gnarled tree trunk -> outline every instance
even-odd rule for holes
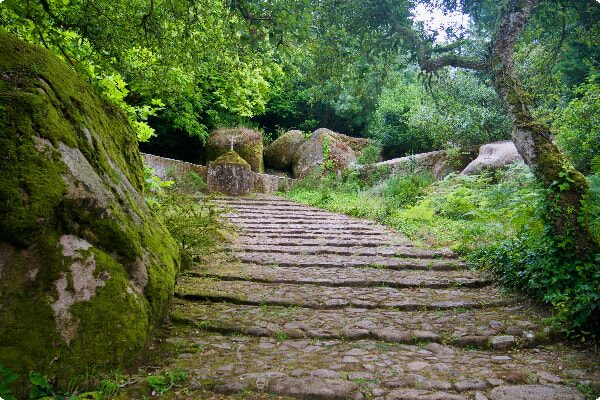
[[[489,70],[492,74],[495,90],[503,100],[513,120],[512,138],[518,151],[539,181],[548,189],[548,222],[552,224],[557,243],[583,258],[598,251],[599,247],[592,235],[586,222],[583,217],[582,202],[588,192],[589,184],[585,176],[572,167],[554,143],[551,137],[550,129],[533,116],[530,110],[532,99],[518,77],[514,67],[514,47],[520,35],[527,24],[532,10],[540,0],[510,0],[491,47],[489,57]]]

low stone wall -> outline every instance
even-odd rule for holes
[[[479,147],[461,149],[460,154],[449,157],[445,151],[436,151],[398,158],[378,163],[377,166],[389,166],[391,170],[391,175],[404,174],[428,171],[437,179],[441,179],[453,172],[460,172],[473,160],[477,157]]]
[[[162,157],[149,154],[142,153],[146,165],[154,168],[156,175],[162,179],[178,179],[190,172],[194,172],[201,176],[206,183],[207,179],[207,167],[187,162]],[[269,194],[278,191],[288,191],[294,180],[290,178],[266,174],[254,173],[254,192],[258,193]]]
[[[206,168],[207,167],[178,160],[166,158],[149,154],[143,153],[142,154],[145,164],[151,167],[155,170],[155,174],[160,178],[164,180],[181,178],[190,172],[194,172],[201,176],[206,183]]]

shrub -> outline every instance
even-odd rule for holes
[[[207,249],[215,246],[224,239],[227,232],[233,229],[221,216],[226,211],[208,197],[201,197],[188,194],[175,187],[161,190],[157,195],[157,202],[154,208],[162,218],[168,230],[178,243],[182,251],[185,261],[189,262],[194,256],[198,255]]]
[[[416,173],[405,176],[401,175],[393,176],[385,181],[383,184],[382,194],[387,200],[389,206],[396,207],[406,207],[415,204],[419,197],[423,195],[423,189],[431,185],[434,181],[433,175],[430,173]]]
[[[600,299],[600,270],[598,266],[600,261],[600,254],[592,255],[586,260],[580,260],[557,246],[548,234],[525,230],[519,235],[482,249],[472,258],[480,264],[494,271],[502,283],[506,286],[519,289],[552,305],[556,312],[555,320],[569,327],[567,332],[574,336],[591,335],[595,337],[600,331],[600,310],[598,306]]]

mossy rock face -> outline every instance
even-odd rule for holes
[[[252,192],[254,187],[254,175],[251,170],[250,165],[235,152],[230,150],[221,156],[216,160],[209,163],[207,167],[207,187],[210,192],[218,192],[233,196],[239,196],[246,195]]]
[[[286,169],[291,167],[294,155],[305,141],[304,133],[299,130],[291,130],[278,138],[265,149],[264,153],[265,163],[269,166],[278,169]]]
[[[335,172],[339,173],[356,159],[356,154],[352,148],[340,139],[347,136],[339,134],[325,128],[319,128],[313,132],[309,138],[305,140],[298,150],[294,155],[292,165],[294,177],[298,179],[302,179],[309,175],[312,170],[317,167],[322,166],[324,162],[323,145],[326,139],[329,143],[329,157],[333,165]]]
[[[59,388],[66,389],[73,378],[87,371],[107,372],[127,366],[145,344],[153,327],[162,322],[169,308],[179,261],[178,249],[174,241],[148,208],[143,198],[143,166],[135,135],[123,113],[100,98],[71,68],[44,49],[25,43],[0,30],[0,205],[0,309],[3,317],[0,326],[0,364],[22,375],[16,385],[25,389],[28,370],[44,373]]]
[[[263,140],[262,133],[254,130],[238,128],[240,129],[222,129],[211,132],[207,140],[206,147],[206,163],[217,160],[221,156],[231,150],[231,140],[233,137],[233,150],[243,159],[249,164],[253,172],[264,173],[263,148]]]

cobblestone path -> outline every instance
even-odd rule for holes
[[[226,216],[242,230],[237,241],[231,245],[229,256],[191,269],[180,277],[176,289],[169,342],[178,349],[168,368],[183,367],[189,376],[184,390],[174,389],[171,398],[267,398],[275,396],[315,399],[430,399],[443,400],[586,399],[580,388],[598,387],[600,380],[599,354],[563,345],[544,322],[547,312],[496,286],[490,274],[471,270],[449,250],[414,247],[407,239],[375,223],[307,207],[271,195],[217,200],[233,209]]]

